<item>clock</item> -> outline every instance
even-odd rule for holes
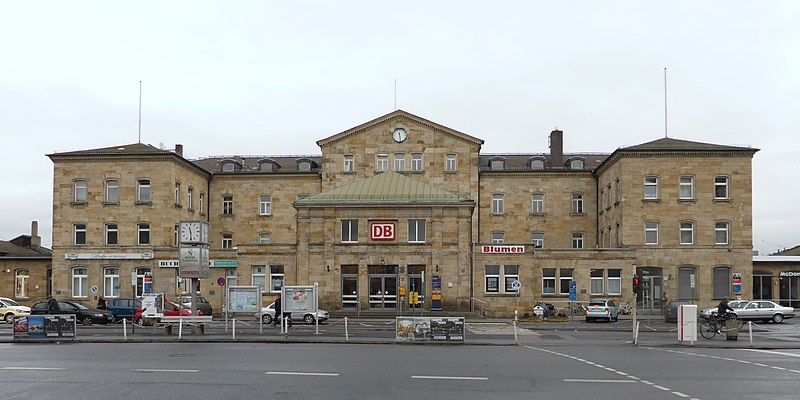
[[[193,243],[201,241],[201,230],[202,222],[181,222],[180,227],[180,241],[183,243]]]
[[[407,133],[405,129],[401,128],[397,128],[393,131],[392,135],[393,139],[398,143],[401,143],[405,141],[407,137]]]
[[[201,227],[200,232],[200,241],[207,244],[209,240],[209,224],[205,222],[201,222],[200,227]]]

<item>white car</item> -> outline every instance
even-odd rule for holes
[[[14,300],[9,298],[0,297],[0,316],[5,322],[9,324],[13,323],[14,316],[26,316],[30,315],[30,307],[24,306],[21,305]]]
[[[256,320],[260,319],[264,324],[268,324],[272,323],[275,317],[275,304],[274,302],[266,307],[264,307],[258,312],[254,316]],[[311,312],[304,313],[302,319],[305,324],[309,325],[315,323],[315,317],[320,323],[330,318],[329,317],[329,313],[325,310],[317,309],[316,316]],[[298,313],[292,313],[293,318],[296,318]]]
[[[701,312],[699,316],[703,319],[709,319],[713,316],[716,316],[718,312],[718,307],[714,306],[716,307],[706,309]],[[742,307],[751,301],[749,300],[734,300],[728,302],[728,305],[735,310]]]
[[[771,321],[775,323],[781,323],[784,319],[793,318],[795,314],[794,308],[780,305],[771,301],[761,300],[757,300],[744,303],[733,311],[740,320],[759,320],[765,322]]]

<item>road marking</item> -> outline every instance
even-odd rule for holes
[[[752,349],[742,349],[746,351],[765,353],[793,357],[800,357],[800,354],[795,354],[783,352],[775,351],[764,350]]]
[[[265,373],[267,375],[282,375],[305,376],[339,376],[339,373],[326,373],[304,372],[286,372],[274,371],[270,371]]]
[[[134,369],[131,371],[140,372],[164,372],[185,373],[192,373],[199,372],[199,370],[195,369]]]
[[[674,391],[672,391],[672,393],[680,397],[686,398],[690,397],[690,396],[680,392]]]
[[[414,375],[416,376],[411,376],[412,379],[433,379],[454,380],[488,380],[488,377],[475,377],[453,376],[418,376]]]
[[[742,363],[782,371],[800,374],[800,371],[777,366],[775,366],[759,363],[749,361],[711,355],[704,355],[704,354],[676,351],[678,353],[689,355],[706,357],[717,360]],[[800,354],[796,354],[774,351],[754,349],[739,349],[737,350],[756,352],[771,354],[794,357],[800,357]],[[667,351],[667,350],[650,347],[641,347],[644,349],[659,351]]]
[[[609,380],[597,379],[563,379],[564,382],[573,382],[596,383],[637,383],[637,381],[633,380],[615,380],[607,379]]]
[[[2,367],[0,369],[7,370],[65,370],[66,368],[45,367]]]

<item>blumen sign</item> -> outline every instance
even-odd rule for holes
[[[482,247],[482,253],[487,254],[509,253],[516,254],[520,254],[525,253],[525,246],[500,245],[486,245]]]

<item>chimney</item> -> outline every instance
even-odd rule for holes
[[[550,137],[550,166],[554,168],[564,168],[563,145],[563,131],[556,129],[551,132]]]
[[[32,221],[31,226],[31,247],[41,247],[41,238],[38,233],[38,221]]]
[[[176,144],[175,147],[175,153],[180,156],[183,157],[183,145],[181,144]]]

